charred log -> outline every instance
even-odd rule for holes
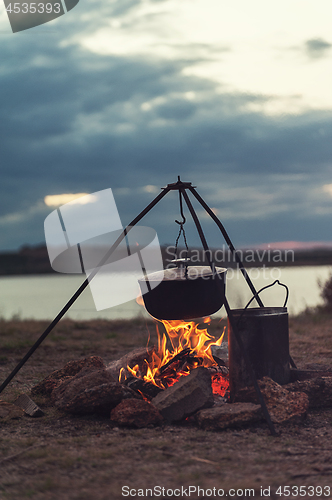
[[[129,377],[125,382],[126,386],[136,392],[140,394],[141,392],[146,398],[150,399],[154,398],[158,393],[163,391],[164,390],[160,388],[150,382],[147,382],[142,379],[133,377]]]
[[[176,355],[168,362],[160,368],[159,372],[160,374],[166,371],[169,366],[178,361],[182,360],[187,357],[190,353],[191,352],[190,348],[186,348]]]

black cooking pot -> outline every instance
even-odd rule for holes
[[[169,320],[189,320],[195,318],[208,316],[214,313],[220,309],[224,303],[225,291],[225,282],[227,269],[216,267],[214,274],[209,266],[181,266],[150,274],[139,282],[145,306],[148,312],[154,317],[158,319]]]

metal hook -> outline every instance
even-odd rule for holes
[[[186,222],[186,219],[183,212],[182,195],[182,193],[179,189],[179,195],[180,209],[180,213],[183,220],[180,222],[177,220],[174,221],[181,226]]]

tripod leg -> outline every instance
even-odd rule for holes
[[[132,227],[136,225],[164,196],[168,193],[170,189],[166,188],[127,226],[94,270],[73,295],[54,319],[39,338],[6,379],[0,386],[0,393],[2,392],[39,346],[61,319],[85,289],[93,278],[98,272],[100,267],[106,262],[128,233]]]
[[[233,244],[229,237],[228,233],[219,219],[213,212],[209,206],[205,202],[193,187],[190,187],[190,191],[218,226],[224,238],[236,260],[239,265],[240,270],[242,273],[249,287],[253,294],[257,296],[256,299],[260,307],[265,307],[261,299],[257,294],[257,292],[248,274],[245,269],[241,260],[239,257]]]

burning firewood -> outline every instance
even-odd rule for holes
[[[163,390],[157,386],[149,382],[145,382],[143,379],[132,377],[131,377],[126,380],[126,385],[131,389],[139,393],[144,395],[146,398],[151,399],[157,395],[157,394]]]
[[[173,321],[161,321],[166,331],[161,335],[157,326],[158,340],[158,346],[145,351],[145,356],[142,357],[142,352],[134,352],[108,366],[112,373],[118,373],[120,381],[124,382],[129,378],[130,387],[143,393],[148,398],[157,391],[150,386],[152,385],[163,390],[173,385],[182,377],[186,377],[195,369],[199,367],[210,368],[214,366],[219,375],[213,378],[213,387],[216,395],[224,395],[228,387],[228,378],[224,376],[220,367],[225,367],[225,362],[212,354],[211,346],[221,347],[224,331],[217,341],[208,333],[206,328],[200,328],[195,322]],[[132,378],[142,380],[143,383],[133,383]],[[209,321],[208,317],[205,321]]]

